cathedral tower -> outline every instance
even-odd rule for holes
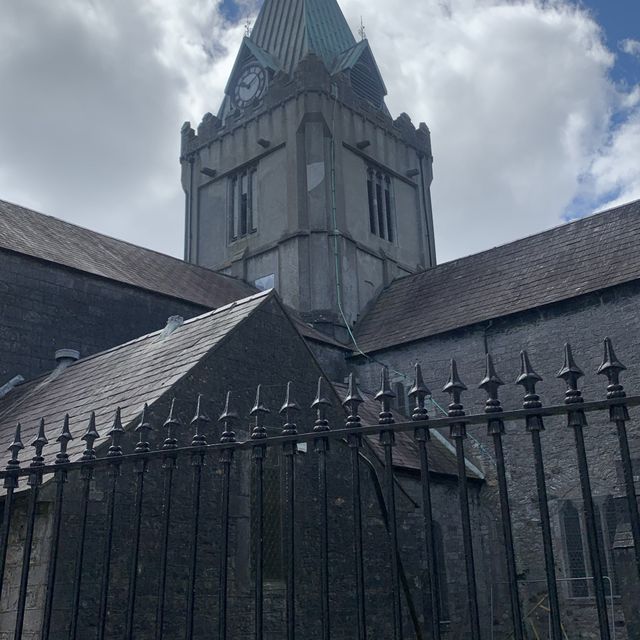
[[[319,329],[345,339],[345,325],[351,325],[374,296],[394,278],[435,265],[435,256],[430,191],[432,160],[429,130],[423,123],[416,129],[405,113],[393,121],[385,104],[386,88],[367,39],[356,40],[335,0],[265,0],[252,32],[242,43],[217,116],[207,113],[195,132],[189,123],[183,124],[181,154],[182,184],[186,194],[185,260],[234,275],[262,288],[275,287],[285,301]]]

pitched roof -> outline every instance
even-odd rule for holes
[[[356,338],[360,349],[366,353],[380,350],[481,322],[568,299],[640,278],[640,199],[610,210],[587,217],[520,240],[434,267],[424,272],[394,281],[382,293],[356,327]]]
[[[457,477],[457,464],[453,446],[446,437],[432,431],[432,436],[427,449],[430,472],[432,473]],[[421,468],[418,449],[411,432],[397,432],[394,450],[394,467],[415,471]],[[371,394],[360,391],[364,401],[359,411],[363,424],[371,425],[377,424],[380,406]],[[367,441],[379,461],[383,464],[384,458],[384,449],[378,436],[365,436]],[[333,386],[341,399],[347,395],[347,385],[334,382]],[[467,467],[468,477],[478,479],[483,477],[477,470],[476,466],[472,463]],[[398,423],[407,421],[406,417],[397,412],[392,410],[394,420]]]
[[[55,371],[18,387],[0,401],[0,443],[11,442],[18,421],[22,426],[22,440],[26,445],[35,438],[40,419],[43,418],[48,432],[60,430],[65,413],[69,412],[72,431],[76,437],[67,448],[72,460],[82,453],[84,445],[79,436],[86,430],[91,411],[95,411],[97,431],[104,437],[97,441],[98,445],[105,441],[117,406],[121,408],[123,425],[129,424],[138,416],[144,403],[152,404],[170,389],[226,336],[274,294],[265,291],[185,322],[166,338],[162,331],[149,334],[132,341],[73,363],[59,375]],[[54,438],[50,437],[51,443],[45,449],[45,457],[50,464],[57,448]]]
[[[330,68],[336,56],[357,43],[336,0],[265,0],[251,33],[250,40],[277,59],[286,72],[291,73],[295,68],[300,60],[310,53],[318,55],[325,63]]]
[[[195,303],[207,308],[215,308],[255,293],[255,289],[240,280],[188,263],[170,256],[134,245],[34,211],[21,206],[0,200],[0,248],[27,255],[150,291]]]

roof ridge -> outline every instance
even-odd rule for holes
[[[115,237],[63,219],[53,215],[39,211],[11,201],[0,198],[0,205],[5,204],[31,213],[41,217],[53,220],[63,225],[72,227],[114,242],[167,258],[195,270],[210,274],[212,273],[231,280],[235,282],[242,283],[242,281],[230,275],[188,262],[178,257],[125,240]],[[17,253],[24,253],[21,250]]]

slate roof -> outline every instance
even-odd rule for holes
[[[610,210],[587,217],[517,241],[434,267],[424,272],[396,280],[385,289],[356,327],[356,339],[362,352],[373,352],[481,322],[557,302],[635,280],[640,278],[640,199]]]
[[[251,33],[250,40],[273,56],[287,73],[291,73],[303,57],[310,53],[318,55],[329,69],[337,55],[355,45],[356,41],[336,0],[265,0]]]
[[[195,303],[207,308],[216,308],[255,293],[255,289],[242,281],[183,261],[167,255],[127,243],[15,204],[0,200],[0,248],[27,255],[150,291]]]
[[[65,413],[69,412],[72,432],[75,436],[68,449],[72,460],[78,458],[85,447],[79,436],[86,430],[91,411],[96,411],[96,428],[104,436],[97,442],[97,446],[104,442],[113,420],[115,408],[121,406],[123,426],[131,423],[139,414],[144,403],[151,405],[170,389],[226,336],[274,294],[265,291],[185,322],[165,339],[159,331],[73,363],[59,375],[52,373],[19,386],[0,401],[0,447],[4,448],[11,442],[18,422],[22,424],[22,440],[26,447],[35,438],[40,419],[44,418],[50,442],[45,449],[46,463],[52,462],[57,448],[53,435],[58,433],[63,423]]]
[[[457,465],[453,446],[444,436],[440,437],[432,431],[432,437],[428,445],[428,457],[431,473],[457,477]],[[397,432],[396,437],[396,445],[394,449],[394,467],[414,471],[420,471],[419,453],[411,432]],[[373,396],[360,390],[364,401],[359,411],[363,424],[377,424],[380,406]],[[384,458],[384,449],[377,436],[366,436],[367,441],[379,461],[383,464]],[[333,382],[333,385],[340,399],[346,397],[347,391],[347,385]],[[467,472],[468,478],[482,479],[482,476],[469,466]],[[407,418],[399,413],[392,410],[393,417],[396,422],[406,422]]]

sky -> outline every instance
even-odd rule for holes
[[[424,120],[431,130],[434,158],[432,194],[438,262],[449,260],[516,239],[598,210],[640,198],[640,1],[634,0],[405,0],[343,0],[339,1],[355,34],[361,19],[388,88],[387,104],[394,117],[407,111],[416,125]],[[181,124],[188,119],[195,128],[206,111],[216,113],[246,25],[254,21],[260,0],[0,0],[0,197],[128,241],[181,257],[183,249],[184,201],[178,160]]]

